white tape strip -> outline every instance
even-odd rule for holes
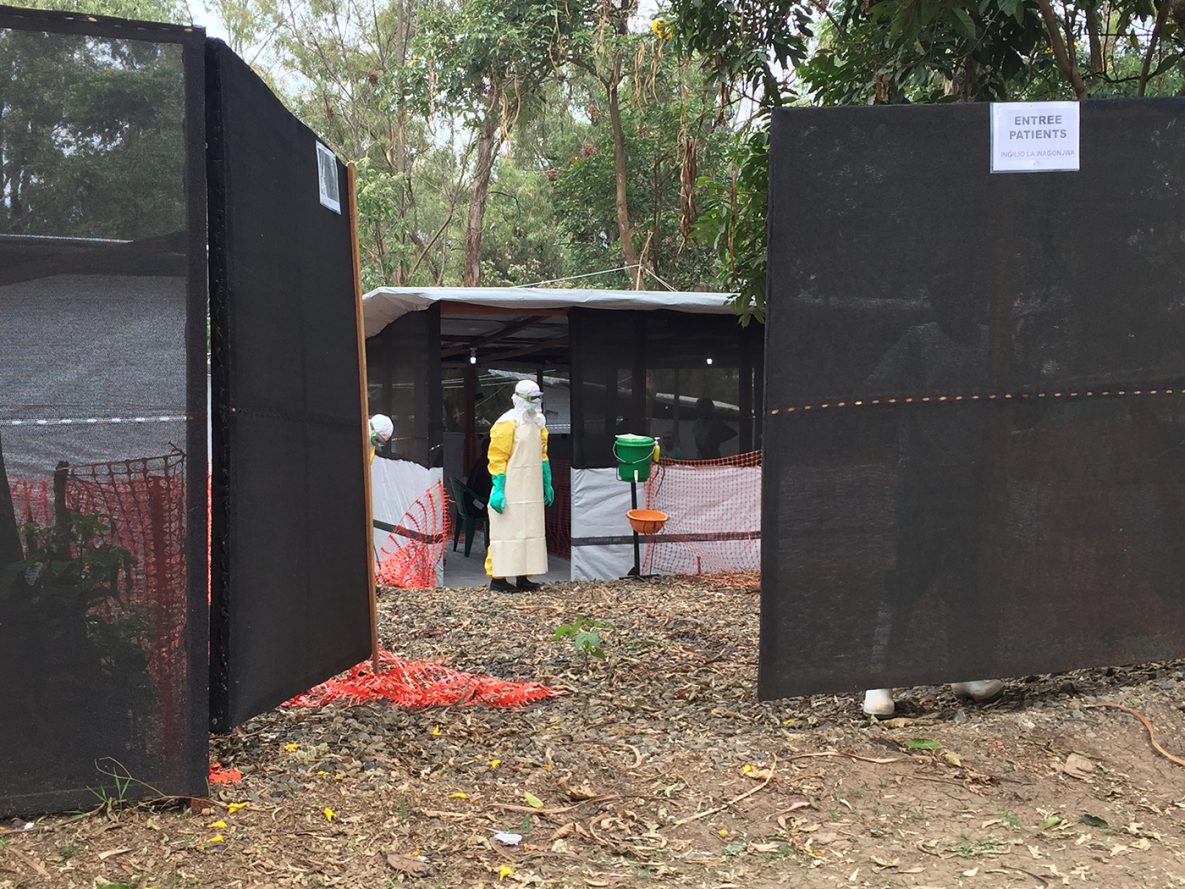
[[[186,421],[188,417],[181,415],[175,416],[79,418],[40,419],[24,419],[0,420],[0,426],[18,427],[29,426],[95,425],[102,424],[137,424]]]

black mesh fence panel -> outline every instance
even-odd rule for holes
[[[362,660],[369,650],[366,518],[355,305],[345,169],[331,156],[321,167],[315,135],[292,116],[245,64],[220,43],[211,40],[207,58],[214,423],[211,722],[223,731]],[[341,214],[322,204],[322,189],[339,198]]]
[[[1185,470],[1185,268],[1179,263],[1185,234],[1185,101],[1181,100],[1083,102],[1080,172],[989,174],[989,105],[785,111],[776,116],[771,161],[760,692],[764,697],[1007,676],[1175,657],[1185,652]]]
[[[103,795],[204,794],[207,762],[205,576],[205,253],[201,34],[182,30],[0,8],[0,229],[0,672],[5,677],[6,711],[0,722],[0,815],[92,807]]]

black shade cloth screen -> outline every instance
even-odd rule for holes
[[[205,521],[205,249],[201,34],[191,30],[0,8],[0,278],[0,674],[4,677],[5,709],[0,721],[0,816],[92,807],[101,796],[204,795],[207,764]]]
[[[366,349],[369,414],[382,413],[390,417],[394,426],[394,436],[379,451],[385,457],[412,461],[426,467],[440,467],[443,462],[443,438],[444,432],[440,335],[440,304],[436,303],[423,311],[409,312],[389,324],[378,334],[366,340]]]
[[[210,206],[214,472],[212,527],[211,724],[223,731],[364,659],[369,650],[368,552],[355,301],[345,168],[334,160],[342,214],[321,204],[317,138],[281,105],[260,79],[221,43],[210,41],[207,58]]]
[[[1185,269],[1185,100],[1092,101],[1081,104],[1081,171],[989,174],[989,105],[783,111],[775,117],[771,157],[760,693],[763,697],[1011,676],[1182,656],[1185,649]]]
[[[616,311],[573,308],[569,313],[572,372],[573,467],[582,468],[614,467],[613,444],[615,436],[626,432],[660,437],[668,457],[695,460],[733,456],[760,446],[760,417],[754,414],[755,395],[762,365],[762,329],[757,323],[742,328],[735,315],[682,313],[667,311]]]

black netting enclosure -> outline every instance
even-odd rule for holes
[[[613,444],[616,434],[631,433],[661,436],[669,443],[677,440],[672,431],[694,419],[697,403],[709,400],[728,407],[730,428],[735,434],[727,442],[730,455],[760,447],[760,416],[753,406],[759,403],[763,331],[759,323],[742,326],[734,315],[681,313],[670,311],[611,311],[595,309],[572,309],[569,314],[572,367],[572,415],[573,467],[577,469],[614,467]],[[728,455],[721,451],[701,452],[693,444],[684,452],[667,448],[670,458],[710,459]]]
[[[207,56],[214,459],[212,533],[211,721],[216,730],[225,730],[365,658],[370,649],[362,416],[353,267],[345,169],[238,58],[219,42],[211,40]]]
[[[1185,268],[1185,99],[1082,102],[1080,168],[1074,172],[990,173],[990,105],[786,110],[775,115],[771,153],[760,692],[763,697],[989,678],[1180,657],[1185,649]]]
[[[369,414],[381,413],[391,417],[396,433],[381,449],[382,456],[393,459],[408,460],[426,467],[442,466],[444,425],[442,400],[439,395],[442,384],[442,369],[440,339],[441,305],[435,304],[424,310],[406,313],[366,341],[366,350]]]
[[[0,297],[0,674],[4,675],[5,712],[0,721],[0,815],[92,807],[105,796],[204,795],[207,763],[206,480],[206,258],[202,34],[196,30],[0,8]]]

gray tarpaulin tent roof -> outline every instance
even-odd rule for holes
[[[440,287],[418,288],[378,288],[363,296],[366,337],[374,336],[393,321],[410,312],[424,310],[436,303],[447,302],[494,308],[531,310],[543,309],[585,308],[630,310],[665,310],[691,313],[728,314],[733,310],[726,304],[731,294],[708,292],[679,292],[573,289],[548,289],[529,287],[484,287],[458,288]]]

